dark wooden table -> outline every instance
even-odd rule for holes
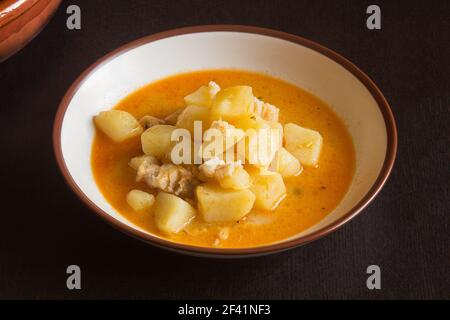
[[[448,1],[376,1],[382,8],[382,31],[369,31],[365,26],[367,1],[192,1],[142,0],[124,1],[73,1],[64,3],[46,29],[24,50],[0,65],[0,169],[1,177],[0,270],[0,298],[179,298],[246,298],[250,299],[355,298],[450,298],[449,126],[450,122],[450,6]],[[101,221],[76,198],[65,184],[54,160],[51,137],[53,120],[59,102],[67,88],[84,69],[112,49],[142,36],[181,26],[216,23],[257,25],[297,34],[324,44],[347,57],[370,75],[385,94],[395,112],[399,133],[399,149],[397,162],[391,178],[377,199],[361,215],[333,234],[301,248],[269,257],[241,260],[209,260],[178,255],[154,248],[126,236]],[[77,3],[82,9],[82,30],[70,32],[66,27],[66,6]],[[66,266],[78,264],[82,270],[82,291],[66,290]],[[366,267],[372,264],[380,265],[382,273],[382,290],[369,291],[366,287]]]

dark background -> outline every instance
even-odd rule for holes
[[[450,70],[450,1],[374,1],[382,8],[382,31],[370,31],[365,27],[366,9],[373,1],[213,1],[156,0],[148,1],[66,0],[46,29],[21,52],[0,65],[0,193],[2,202],[0,229],[0,298],[162,298],[245,298],[249,299],[356,298],[450,298],[449,138]],[[52,124],[59,101],[69,86],[84,69],[109,51],[139,37],[177,27],[215,23],[257,25],[297,34],[318,42],[342,54],[357,65],[375,80],[392,106],[398,124],[399,146],[397,162],[390,179],[378,198],[358,217],[331,235],[303,247],[268,257],[239,260],[214,260],[182,256],[154,248],[122,234],[99,219],[81,203],[66,185],[55,163],[51,140]],[[68,31],[65,26],[65,9],[70,4],[78,4],[82,11],[82,31]],[[372,292],[366,288],[366,267],[372,264],[380,265],[382,272],[382,290]],[[82,268],[82,291],[66,290],[66,266],[76,264]]]

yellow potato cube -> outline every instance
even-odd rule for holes
[[[237,148],[238,155],[243,155],[248,161],[248,163],[261,168],[267,168],[273,160],[276,153],[282,145],[282,138],[283,134],[281,126],[279,123],[271,122],[261,119],[249,120],[247,119],[235,125],[242,127],[246,127],[245,140],[242,142],[246,145],[240,144]]]
[[[221,90],[216,96],[212,105],[211,114],[211,120],[223,120],[231,122],[236,121],[244,117],[251,117],[253,110],[254,98],[251,87],[247,86],[237,86]]]
[[[196,192],[198,202],[199,210],[206,222],[222,222],[237,221],[239,220],[249,213],[252,208],[255,201],[255,196],[249,189],[239,190],[223,189],[217,185],[211,184],[205,184],[197,187]]]
[[[268,121],[266,121],[269,126],[273,131],[272,131],[273,133],[277,132],[278,134],[278,147],[281,148],[283,144],[284,132],[283,126],[278,122]]]
[[[127,195],[126,200],[129,205],[133,208],[133,210],[138,212],[145,211],[149,210],[153,205],[155,201],[155,197],[153,195],[143,191],[134,189],[136,190],[131,190]]]
[[[205,107],[211,107],[213,100],[216,95],[220,90],[220,88],[215,82],[211,81],[208,86],[203,86],[193,93],[189,95],[184,98],[186,105],[193,105]]]
[[[142,133],[143,129],[139,123],[132,115],[127,112],[119,110],[110,110],[108,111],[100,112],[98,115],[94,117],[94,121],[97,127],[111,139],[116,142],[120,142]]]
[[[202,121],[202,129],[203,131],[210,127],[210,118],[209,108],[200,106],[191,105],[186,107],[183,112],[179,116],[176,125],[177,127],[186,129],[190,131],[192,138],[194,137],[194,121]]]
[[[302,165],[309,166],[317,167],[323,143],[323,139],[319,132],[309,129],[304,128],[295,124],[289,123],[285,125],[285,146],[287,150],[291,153],[299,160]]]
[[[157,195],[154,207],[154,216],[157,227],[164,232],[173,233],[177,233],[183,229],[188,224],[189,224],[196,214],[196,210],[186,201],[172,194],[161,192]]]
[[[303,170],[303,168],[298,160],[290,153],[284,148],[280,148],[277,153],[271,165],[272,169],[280,173],[283,178],[286,178],[299,175]]]
[[[141,136],[141,142],[143,151],[145,154],[154,156],[159,159],[163,159],[171,150],[173,146],[176,142],[171,142],[171,136],[176,127],[169,125],[156,125],[146,130]]]
[[[262,128],[269,129],[269,128],[277,131],[279,134],[280,139],[279,140],[281,146],[283,139],[283,127],[280,123],[272,121],[265,120],[261,118],[256,117],[244,117],[234,122],[235,126],[244,130],[246,130],[253,129],[257,131]]]
[[[270,171],[264,170],[252,170],[248,173],[250,173],[252,184],[250,190],[256,195],[255,207],[265,210],[273,210],[286,195],[286,188],[282,176],[278,173]]]
[[[234,123],[233,123],[235,126],[244,130],[252,129],[257,130],[264,126],[265,126],[265,124],[260,118],[256,118],[253,116],[245,116],[247,117],[242,117],[234,121]]]
[[[219,180],[219,183],[222,188],[229,189],[233,189],[237,190],[248,189],[250,186],[250,177],[248,173],[241,167],[237,167],[231,176],[226,176],[223,178]]]

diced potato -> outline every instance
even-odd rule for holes
[[[242,129],[244,130],[253,129],[258,130],[263,124],[263,122],[259,121],[257,120],[260,120],[252,116],[245,116],[247,117],[242,117],[237,120],[235,120],[233,124],[237,127]]]
[[[245,139],[245,149],[238,145],[238,153],[244,156],[248,161],[248,163],[261,168],[268,168],[282,144],[282,131],[279,124],[274,122],[273,123],[262,119],[250,120],[246,119],[244,124],[239,121],[236,125],[246,126],[247,127]]]
[[[257,131],[263,128],[266,129],[271,129],[276,130],[279,134],[279,142],[281,147],[283,140],[283,127],[280,123],[272,121],[265,120],[261,118],[248,117],[244,117],[234,122],[234,125],[239,128],[246,130],[253,129]]]
[[[185,97],[184,99],[187,105],[193,105],[205,107],[211,107],[213,101],[215,96],[220,90],[220,88],[216,83],[211,81],[208,86],[203,86],[193,93]]]
[[[177,127],[186,129],[190,131],[192,137],[194,137],[194,121],[202,121],[202,129],[203,131],[210,127],[210,119],[209,108],[200,106],[191,105],[186,107],[183,112],[179,116],[176,125]]]
[[[206,86],[202,86],[197,90],[184,98],[186,104],[189,105],[196,105],[201,106],[208,107],[211,105],[212,101],[209,88]]]
[[[145,154],[154,156],[159,159],[163,159],[171,150],[175,142],[171,142],[171,137],[172,133],[176,128],[175,126],[167,125],[156,125],[146,130],[141,136],[142,149]]]
[[[177,233],[183,229],[196,215],[196,210],[186,201],[172,194],[161,192],[157,195],[154,207],[154,216],[157,227],[164,232],[173,233]]]
[[[285,131],[285,135],[286,149],[291,153],[299,160],[302,165],[309,166],[317,167],[323,143],[323,139],[319,132],[309,129],[304,128],[295,124],[289,123],[284,126]]]
[[[222,188],[229,189],[233,189],[237,190],[248,189],[250,186],[250,177],[248,173],[241,167],[237,167],[231,176],[227,176],[218,181],[220,182],[219,183]]]
[[[217,185],[211,184],[205,184],[197,187],[196,192],[199,209],[203,217],[206,222],[218,222],[237,221],[239,220],[249,213],[252,208],[255,201],[255,196],[249,189],[239,190],[223,189]]]
[[[108,111],[100,112],[94,119],[96,126],[111,139],[116,142],[120,142],[132,137],[138,135],[142,133],[143,129],[139,123],[132,115],[127,112],[119,110],[110,110]]]
[[[220,119],[231,122],[236,121],[244,117],[251,117],[253,110],[254,98],[251,87],[247,86],[237,86],[221,90],[216,96],[211,109],[211,119],[216,121]]]
[[[279,148],[281,148],[283,144],[284,132],[283,127],[279,122],[267,121],[266,121],[269,126],[270,126],[272,130],[276,130],[273,132],[278,132],[279,136],[278,141],[277,140]]]
[[[127,202],[133,209],[134,210],[138,212],[145,211],[149,210],[153,205],[155,201],[155,197],[153,195],[143,191],[134,189],[136,190],[131,190],[127,195],[126,200]]]
[[[278,173],[270,171],[264,170],[251,170],[250,173],[252,184],[250,190],[256,195],[255,207],[265,210],[273,210],[284,197],[286,194],[286,188],[282,176]]]
[[[280,148],[277,153],[271,165],[272,169],[280,173],[283,178],[285,178],[299,175],[303,169],[299,161],[290,153],[284,148]]]
[[[200,144],[197,144],[191,141],[189,136],[178,137],[178,141],[175,141],[172,149],[167,153],[166,158],[161,161],[165,162],[169,161],[173,163],[178,165],[183,164],[187,165],[196,164],[200,164],[202,160],[199,150],[201,146]]]

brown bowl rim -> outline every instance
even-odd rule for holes
[[[361,212],[375,197],[383,187],[394,165],[397,149],[397,132],[395,120],[391,108],[380,90],[372,80],[361,70],[341,55],[317,43],[299,36],[275,30],[260,27],[240,25],[201,25],[174,29],[146,36],[126,44],[100,58],[82,73],[69,88],[60,103],[55,117],[53,131],[53,143],[55,156],[59,167],[68,185],[87,206],[99,216],[120,230],[147,243],[170,250],[192,255],[222,257],[238,257],[262,255],[278,252],[294,248],[318,239],[332,232],[345,224]],[[61,134],[62,124],[66,110],[75,93],[84,82],[96,69],[118,56],[128,51],[144,44],[175,36],[203,32],[240,32],[268,36],[292,42],[304,46],[322,54],[336,62],[350,72],[364,84],[376,101],[384,118],[387,132],[387,149],[383,166],[374,184],[364,197],[350,210],[343,216],[331,224],[305,236],[273,244],[244,248],[213,248],[196,246],[173,242],[135,229],[115,219],[101,209],[87,197],[75,182],[68,170],[62,153],[61,142]]]

